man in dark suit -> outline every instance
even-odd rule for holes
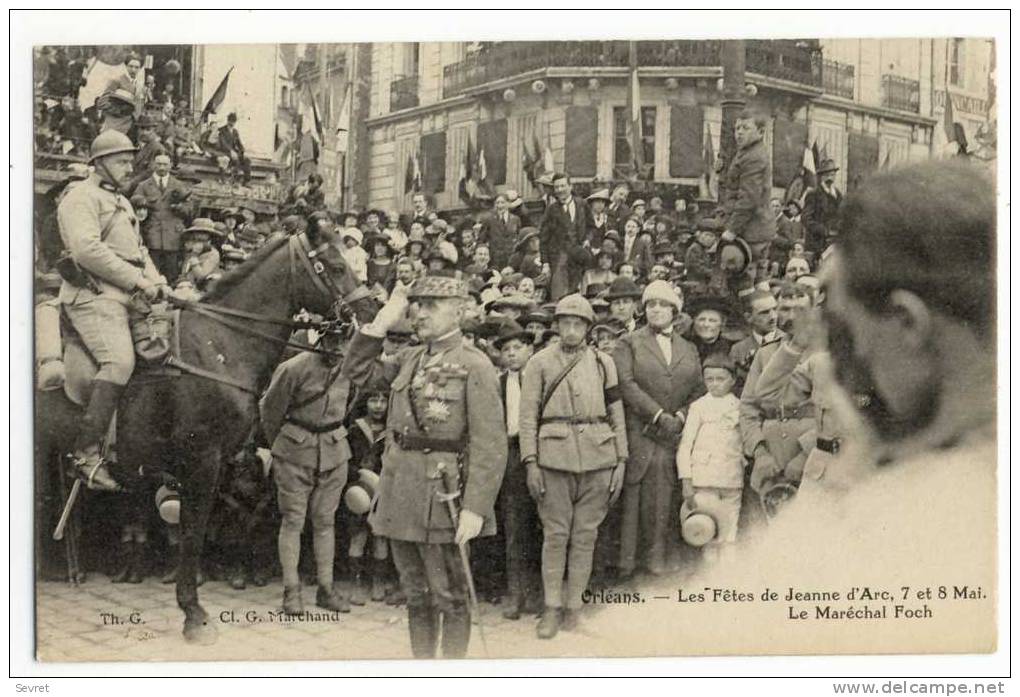
[[[835,174],[839,169],[831,159],[824,159],[819,168],[818,175],[820,183],[819,187],[810,191],[805,198],[805,205],[802,217],[806,231],[806,248],[817,256],[832,243],[837,233],[837,223],[843,195],[835,185]]]
[[[510,199],[506,193],[496,195],[493,212],[483,220],[479,243],[488,244],[491,262],[494,268],[501,270],[507,266],[521,226],[521,219],[509,210]]]
[[[553,176],[554,198],[547,207],[540,226],[540,247],[544,261],[550,265],[549,300],[554,301],[576,291],[584,271],[587,257],[583,244],[588,218],[587,203],[580,197],[573,195],[568,174],[559,173]]]
[[[151,176],[138,184],[135,194],[144,198],[150,212],[142,226],[143,237],[155,265],[170,282],[175,282],[180,273],[181,261],[181,236],[185,226],[184,219],[188,216],[190,207],[187,200],[191,190],[170,174],[170,157],[166,154],[158,154],[153,161],[153,172]]]
[[[226,124],[218,129],[217,138],[218,148],[229,157],[233,168],[238,168],[242,171],[244,184],[250,180],[250,160],[246,157],[244,147],[239,133],[236,127],[237,117],[236,112],[228,115]]]
[[[630,192],[626,184],[619,184],[613,191],[610,202],[606,210],[609,220],[608,228],[616,230],[622,234],[622,228],[625,222],[631,215],[631,208],[627,205],[626,200]]]
[[[623,249],[623,261],[632,264],[640,278],[644,278],[650,269],[653,263],[652,243],[649,235],[642,233],[640,223],[637,217],[632,216],[625,221],[622,241]]]
[[[748,298],[748,310],[746,318],[751,331],[750,335],[733,345],[730,350],[730,356],[736,369],[736,384],[733,391],[735,395],[741,392],[754,357],[760,348],[785,336],[777,327],[777,302],[774,296],[768,291],[756,290]]]
[[[674,511],[678,510],[677,489],[678,482],[674,460],[688,404],[705,392],[697,349],[674,330],[674,324],[682,309],[680,298],[666,281],[654,281],[646,287],[642,297],[647,325],[623,337],[618,343],[614,353],[625,409],[630,452],[624,485],[619,569],[621,580],[632,576],[642,558],[646,569],[656,575],[665,572],[670,554],[670,540],[675,536]]]
[[[763,139],[767,124],[766,117],[745,111],[738,116],[735,127],[737,150],[720,184],[720,202],[726,214],[726,228],[722,236],[725,242],[737,237],[742,238],[751,248],[754,262],[767,258],[770,244],[776,235],[775,217],[769,206],[772,182],[771,160]],[[750,264],[748,269],[752,271],[756,267]]]

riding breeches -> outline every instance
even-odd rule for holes
[[[130,331],[128,308],[119,301],[101,296],[97,296],[84,302],[64,305],[65,310],[73,326],[100,367],[94,379],[107,381],[122,386],[128,383],[135,366],[135,353]]]

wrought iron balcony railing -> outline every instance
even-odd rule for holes
[[[918,80],[888,74],[882,76],[881,88],[882,96],[882,105],[889,108],[920,113],[920,84]]]
[[[390,111],[396,111],[409,108],[414,107],[419,105],[419,79],[418,74],[406,77],[401,77],[391,82],[390,105]]]
[[[848,99],[854,99],[855,77],[855,70],[853,65],[846,64],[831,60],[825,59],[822,64],[822,85],[825,92],[831,94]]]
[[[628,65],[629,41],[580,41],[548,42],[497,42],[486,45],[463,60],[444,67],[443,84],[444,97],[454,96],[479,85],[546,67],[624,67]],[[821,54],[816,42],[804,41],[746,41],[746,67],[748,71],[818,87],[822,86]],[[637,41],[639,66],[680,67],[721,66],[721,42],[709,40],[681,40],[675,41]]]

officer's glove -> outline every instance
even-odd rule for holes
[[[537,502],[542,498],[545,492],[544,476],[537,462],[532,461],[528,465],[527,470],[526,481],[529,492],[532,498]]]
[[[467,509],[462,509],[459,515],[458,527],[455,536],[455,543],[459,545],[465,544],[479,535],[482,529],[484,521],[483,517]]]
[[[625,460],[620,459],[612,472],[609,489],[610,493],[609,505],[611,506],[617,501],[623,490],[626,465]]]
[[[756,492],[760,493],[764,485],[770,480],[781,474],[783,470],[772,455],[766,450],[763,447],[758,453],[755,458],[750,480],[751,487]]]
[[[408,305],[408,288],[398,280],[388,300],[379,311],[371,324],[371,334],[383,336],[405,316]]]

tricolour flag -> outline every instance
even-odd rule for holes
[[[227,72],[217,88],[204,107],[201,117],[201,121],[205,121],[210,114],[215,114],[225,99],[228,87],[229,76],[234,68],[233,65]]]
[[[635,175],[640,176],[643,172],[645,165],[644,158],[641,113],[640,89],[638,77],[637,43],[632,40],[629,44],[629,79],[627,97],[627,135],[631,150],[631,157]]]

